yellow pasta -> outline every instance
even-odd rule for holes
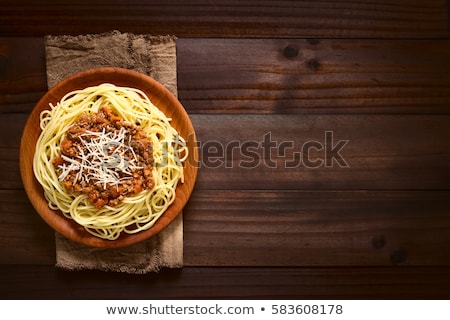
[[[111,240],[117,239],[123,232],[133,234],[150,228],[165,211],[175,199],[175,190],[178,183],[184,180],[183,165],[188,156],[188,152],[185,141],[170,124],[170,120],[155,106],[143,92],[135,88],[121,87],[107,83],[71,92],[66,95],[55,105],[50,105],[50,109],[42,112],[40,116],[40,126],[42,130],[37,142],[33,165],[35,177],[42,186],[50,208],[61,211],[66,217],[74,220],[81,225],[90,233],[101,238]],[[98,208],[90,202],[87,194],[70,192],[64,185],[61,178],[56,171],[53,162],[56,158],[61,156],[61,144],[71,126],[84,114],[98,113],[102,107],[107,107],[125,121],[132,123],[139,123],[139,126],[151,142],[153,158],[152,172],[154,184],[153,188],[125,197],[121,202],[114,206],[108,205]]]

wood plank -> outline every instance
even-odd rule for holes
[[[42,38],[35,37],[15,38],[6,38],[2,37],[0,41],[0,113],[11,112],[29,112],[47,89],[46,79],[44,43]]]
[[[321,190],[334,189],[449,189],[450,157],[450,116],[340,115],[196,115],[191,115],[199,143],[200,153],[199,172],[196,187],[200,189],[317,189]],[[22,130],[28,114],[3,114],[0,120],[0,165],[8,170],[0,170],[0,188],[22,188],[18,162],[18,152]]]
[[[23,113],[10,113],[4,114],[0,117],[0,169],[0,189],[21,189],[23,186],[20,174],[19,161],[19,154],[20,140],[25,122],[28,115]]]
[[[188,267],[172,270],[165,269],[159,272],[145,275],[132,275],[98,272],[63,272],[51,266],[41,266],[1,265],[0,270],[0,299],[99,299],[139,299],[211,299],[356,299],[449,299],[450,268],[417,268],[405,267],[383,268],[219,268],[196,268]]]
[[[200,145],[200,167],[196,187],[200,189],[321,189],[449,189],[450,135],[449,116],[337,115],[191,115]]]
[[[345,38],[443,38],[449,37],[448,20],[448,4],[446,0],[412,1],[394,0],[389,2],[378,0],[347,1],[349,0],[301,1],[190,1],[189,4],[182,0],[144,2],[119,0],[113,1],[79,1],[75,4],[69,4],[63,0],[55,1],[3,0],[2,5],[2,17],[0,24],[0,34],[10,36],[42,36],[48,34],[73,34],[106,32],[115,29],[128,32],[162,34],[173,34],[179,37],[243,37],[296,38],[300,37]]]
[[[184,212],[184,262],[186,266],[330,266],[450,266],[450,256],[446,253],[450,243],[449,191],[286,191],[254,190],[250,191],[216,190],[195,190]],[[54,233],[40,218],[31,206],[23,190],[0,190],[0,252],[0,264],[32,264],[55,265]]]
[[[402,41],[326,39],[322,40],[284,39],[245,40],[235,39],[179,39],[177,43],[179,96],[187,110],[192,113],[241,113],[286,114],[299,113],[303,114],[318,113],[427,113],[449,113],[450,97],[450,41],[425,40],[406,40]]]
[[[39,216],[29,202],[24,190],[0,190],[0,258],[0,264],[49,264],[51,265],[55,263],[55,247],[54,232]]]
[[[185,265],[190,266],[369,266],[413,265],[418,266],[441,266],[450,265],[448,250],[450,246],[450,215],[449,192],[423,191],[410,192],[372,191],[218,191],[197,190],[193,195],[184,212]]]
[[[400,41],[327,39],[323,40],[279,39],[250,40],[224,39],[179,39],[177,43],[179,98],[189,113],[308,114],[341,113],[444,114],[449,114],[450,92],[450,62],[447,58],[450,53],[450,41],[407,40]],[[42,38],[0,38],[0,53],[5,69],[0,75],[0,112],[29,112],[34,105],[46,90],[44,47]]]

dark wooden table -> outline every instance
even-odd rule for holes
[[[66,0],[0,0],[0,297],[17,299],[42,298],[52,299],[281,298],[404,298],[409,299],[450,298],[450,49],[449,2],[444,0],[280,1],[195,1],[81,0],[68,5]],[[21,182],[18,161],[21,132],[30,110],[46,90],[44,35],[98,33],[112,30],[137,33],[177,35],[178,96],[192,118],[201,146],[202,161],[197,184],[185,211],[184,251],[185,267],[179,270],[163,270],[157,274],[131,275],[93,271],[67,272],[55,269],[54,233],[38,216],[28,201]],[[225,146],[218,155],[214,145]]]

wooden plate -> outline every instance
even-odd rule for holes
[[[187,202],[192,192],[197,176],[198,168],[197,164],[198,156],[197,143],[194,128],[185,110],[179,101],[162,85],[150,77],[133,71],[119,68],[97,68],[78,73],[62,81],[49,90],[40,100],[32,111],[27,121],[21,138],[20,155],[20,170],[25,190],[33,206],[39,214],[53,229],[72,240],[92,247],[122,247],[132,245],[147,239],[159,233],[171,223],[181,211]],[[172,204],[150,229],[134,234],[123,234],[116,240],[105,240],[91,235],[81,226],[74,221],[63,216],[61,212],[50,209],[44,196],[43,189],[34,176],[33,169],[33,159],[37,140],[41,132],[39,120],[40,113],[44,110],[49,108],[49,103],[56,104],[63,96],[69,92],[100,84],[110,83],[120,86],[125,86],[139,89],[146,93],[153,103],[168,117],[172,119],[171,124],[187,142],[190,157],[185,163],[185,178],[184,183],[179,183],[176,189],[176,199]]]

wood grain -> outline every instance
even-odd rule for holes
[[[0,196],[0,298],[31,299],[175,299],[196,298],[365,299],[449,299],[450,274],[448,249],[450,238],[449,203],[449,123],[450,87],[449,2],[445,0],[281,1],[163,1],[83,0],[70,4],[63,0],[3,0],[0,9]],[[225,167],[249,159],[235,150],[224,154],[231,160],[215,168],[201,167],[195,190],[185,210],[185,268],[140,276],[94,272],[65,272],[54,268],[53,232],[38,216],[27,200],[19,174],[18,144],[26,118],[46,89],[43,36],[47,34],[73,34],[108,32],[115,29],[124,32],[177,35],[179,97],[193,120],[200,142],[216,141],[226,145],[233,141],[260,141],[268,131],[277,142],[288,140],[299,146],[308,140],[323,142],[326,131],[333,131],[335,139],[350,140],[341,151],[349,168],[325,167],[284,170],[281,166],[295,149],[275,158],[278,168],[242,169]],[[324,155],[317,149],[312,160]],[[200,150],[203,161],[210,153]]]
[[[15,38],[10,38],[0,37],[0,113],[11,112],[29,112],[39,99],[47,90],[44,43],[42,38],[31,37]]]
[[[450,257],[447,253],[450,246],[450,208],[448,191],[317,191],[277,190],[269,191],[197,190],[191,199],[184,213],[185,225],[185,264],[191,266],[304,266],[387,266],[398,265],[419,266],[450,265]]]
[[[189,113],[238,114],[336,114],[449,114],[450,92],[450,42],[443,40],[363,40],[325,39],[316,41],[297,39],[177,39],[178,84],[179,98]],[[0,74],[0,112],[29,112],[46,90],[43,38],[2,38],[0,42],[0,56],[6,68]]]
[[[426,1],[414,0],[408,1],[396,0],[387,2],[382,0],[344,1],[328,0],[319,2],[306,0],[300,1],[206,1],[198,0],[187,3],[181,0],[163,1],[125,1],[121,0],[109,1],[79,1],[75,4],[69,4],[63,0],[54,1],[46,0],[35,1],[25,0],[3,0],[2,5],[2,18],[0,22],[0,34],[12,36],[42,36],[48,34],[74,34],[106,32],[115,29],[126,32],[158,34],[171,34],[181,37],[223,37],[314,38],[445,38],[449,36],[448,19],[448,2],[444,0],[432,0]]]
[[[318,189],[448,189],[450,169],[450,129],[448,116],[351,115],[269,115],[191,115],[201,146],[199,175],[196,187],[202,189]]]
[[[2,114],[0,121],[0,166],[3,170],[0,170],[0,189],[23,189],[23,184],[20,176],[19,161],[19,149],[22,132],[27,116],[26,114],[18,113],[13,113],[9,114]]]
[[[164,270],[160,272],[141,276],[98,272],[66,272],[56,269],[52,266],[1,265],[0,270],[0,299],[103,299],[124,300],[173,299],[243,299],[334,299],[416,299],[450,299],[448,288],[450,284],[448,267],[416,268],[397,267],[393,268],[238,268],[200,268],[186,267],[181,270]]]
[[[179,67],[179,97],[190,113],[310,114],[351,113],[387,113],[428,114],[449,113],[450,93],[450,42],[431,40],[405,40],[401,41],[328,39],[321,40],[283,39],[258,39],[252,40],[230,39],[179,39],[177,44]]]
[[[0,190],[0,210],[1,214],[0,219],[0,264],[38,264],[55,265],[55,239],[54,232],[39,216],[30,203],[24,190]]]
[[[335,189],[449,189],[450,137],[449,116],[437,115],[426,116],[364,115],[270,115],[191,115],[199,143],[200,162],[192,165],[200,165],[196,189],[316,189],[320,190]],[[0,120],[0,162],[6,170],[0,171],[0,188],[22,188],[18,163],[18,146],[27,114],[3,114]],[[264,140],[270,138],[273,145],[270,150],[263,146]],[[327,132],[332,132],[332,139],[327,138]],[[339,155],[345,162],[338,162]],[[348,141],[344,146],[340,141]],[[216,146],[221,148],[218,152]]]
[[[185,266],[261,266],[343,267],[350,266],[423,266],[450,265],[448,250],[450,243],[449,191],[358,191],[328,190],[324,191],[300,190],[195,190],[184,212],[184,254]],[[53,230],[41,220],[30,204],[23,190],[0,190],[1,231],[0,264],[55,265],[54,237]]]

